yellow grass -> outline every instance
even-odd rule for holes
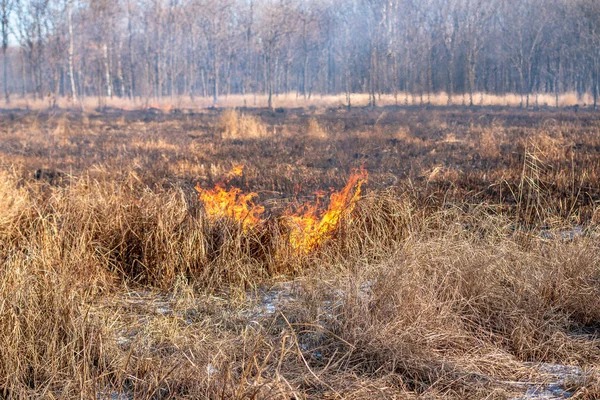
[[[131,100],[123,98],[101,98],[88,97],[82,102],[74,103],[66,98],[60,98],[55,102],[59,108],[67,108],[80,109],[82,105],[85,110],[92,110],[100,107],[109,107],[127,110],[141,110],[154,109],[170,112],[174,110],[200,110],[213,107],[224,108],[266,108],[268,104],[268,99],[266,95],[258,94],[256,95],[238,95],[220,96],[216,105],[212,97],[168,97],[157,99],[139,99]],[[290,108],[329,107],[342,107],[347,105],[345,94],[335,95],[314,95],[310,99],[298,96],[294,93],[274,95],[274,107]],[[391,94],[377,96],[377,106],[430,104],[434,106],[448,106],[448,96],[445,92],[434,93],[429,96],[429,104],[425,93],[422,102],[420,94],[416,95],[399,92],[397,99]],[[475,106],[485,106],[518,107],[525,104],[525,97],[518,94],[510,94],[502,95],[476,92],[473,96]],[[22,98],[14,96],[9,105],[5,104],[4,99],[0,99],[0,108],[11,109],[43,109],[51,107],[52,103],[45,99]],[[558,107],[589,106],[593,103],[591,95],[585,94],[581,97],[572,92],[559,94]],[[529,106],[555,107],[556,101],[554,94],[531,94],[529,100]],[[354,93],[350,96],[352,106],[363,107],[369,105],[369,94]],[[468,105],[468,94],[453,95],[452,105],[457,106]]]
[[[219,123],[222,137],[229,139],[242,139],[263,138],[268,136],[269,134],[265,125],[261,122],[259,118],[241,113],[235,110],[230,109],[224,111],[221,115]]]

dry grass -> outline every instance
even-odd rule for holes
[[[552,378],[541,363],[577,366],[583,373],[564,377],[562,387],[578,398],[599,397],[600,255],[597,240],[598,121],[593,114],[523,114],[389,113],[364,111],[359,113],[305,114],[214,112],[190,117],[131,112],[114,115],[0,115],[0,260],[0,398],[237,398],[513,398]],[[280,218],[290,202],[313,198],[311,192],[342,187],[351,168],[364,164],[370,171],[369,191],[358,203],[351,222],[342,223],[331,239],[308,254],[295,252],[288,243],[286,227]],[[235,221],[207,219],[193,186],[212,187],[236,164],[246,164],[244,176],[230,178],[230,185],[259,192],[258,202],[266,207],[266,223],[246,231]],[[287,131],[286,135],[249,134],[254,123],[258,132]]]
[[[0,232],[9,229],[15,218],[22,213],[23,213],[29,202],[28,193],[23,189],[18,187],[14,174],[9,171],[1,171],[0,176]]]
[[[253,139],[268,137],[267,127],[256,117],[251,115],[241,114],[234,110],[226,110],[221,114],[219,123],[221,131],[222,138],[227,139]]]
[[[171,112],[185,110],[199,110],[217,107],[222,108],[266,108],[268,104],[268,96],[259,94],[253,95],[237,95],[221,96],[215,106],[213,97],[183,97],[155,99],[100,98],[88,97],[82,102],[74,103],[69,98],[58,98],[56,104],[58,108],[92,110],[106,107],[127,110],[161,110],[165,112]],[[292,93],[282,93],[273,97],[274,107],[289,108],[309,108],[316,107],[323,108],[347,106],[347,99],[345,94],[335,95],[321,95],[313,96],[309,99]],[[444,92],[432,93],[429,97],[400,92],[397,99],[391,94],[377,95],[377,106],[407,105],[412,106],[427,105],[444,107],[448,105],[448,95]],[[473,94],[474,106],[512,107],[524,107],[526,103],[526,97],[513,93],[502,95],[478,92]],[[52,108],[52,103],[47,99],[19,98],[13,96],[9,105],[4,104],[4,99],[0,99],[0,107],[4,109],[25,109],[38,110]],[[563,108],[576,106],[589,107],[593,102],[591,94],[586,94],[580,97],[574,91],[558,95],[558,106]],[[529,107],[539,107],[552,108],[556,106],[556,98],[554,94],[531,94],[529,101]],[[365,93],[354,93],[350,95],[352,107],[364,107],[369,105],[369,95]],[[451,105],[456,106],[463,106],[468,104],[468,95],[454,95]]]
[[[319,123],[316,119],[312,118],[308,122],[306,133],[307,137],[314,139],[327,140],[328,136],[329,136],[327,132]]]

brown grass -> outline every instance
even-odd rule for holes
[[[251,115],[241,114],[234,110],[225,110],[220,117],[220,126],[222,133],[222,138],[227,139],[250,139],[263,138],[268,136],[267,128],[265,126],[257,117]]]
[[[327,140],[329,136],[327,132],[319,123],[315,118],[310,118],[308,122],[306,133],[307,137],[314,139]]]
[[[297,114],[274,113],[211,112],[193,117],[130,112],[113,115],[0,115],[0,260],[0,398],[363,398],[511,398],[552,379],[541,363],[577,366],[583,373],[564,377],[562,386],[579,398],[599,397],[600,255],[597,240],[598,122],[594,114],[548,113],[480,114],[434,111]],[[281,217],[290,202],[312,199],[312,191],[342,187],[352,167],[363,165],[371,172],[366,195],[359,201],[351,222],[343,222],[331,240],[308,254],[295,252],[289,245]],[[236,164],[246,164],[244,176],[231,178],[230,184],[259,193],[258,202],[266,207],[265,223],[249,231],[232,221],[207,219],[193,186],[212,187]],[[287,135],[248,135],[254,123],[266,132],[287,130]]]

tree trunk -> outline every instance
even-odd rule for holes
[[[453,75],[454,67],[454,52],[450,51],[449,57],[448,68],[448,82],[447,105],[451,105],[453,101],[454,85],[454,73]]]
[[[597,108],[598,90],[599,68],[599,62],[598,57],[594,57],[593,82],[593,108],[595,109]]]
[[[4,95],[6,104],[10,104],[10,98],[8,86],[8,62],[6,52],[7,54],[7,48],[3,44],[3,68],[4,90]]]
[[[22,79],[21,86],[21,95],[24,99],[25,97],[27,88],[26,87],[26,77],[25,56],[24,51],[22,48],[20,52],[21,58],[21,81]]]
[[[345,87],[346,97],[347,107],[349,111],[351,107],[351,97],[350,76],[350,72],[348,66],[346,62],[345,69]]]
[[[105,72],[106,88],[106,94],[108,98],[112,98],[112,89],[111,74],[109,56],[108,45],[106,41],[103,45],[104,68]]]
[[[202,91],[202,95],[205,99],[207,97],[206,78],[206,76],[204,68],[202,68],[201,71],[201,77]]]
[[[75,84],[74,69],[73,63],[74,55],[74,48],[73,25],[73,20],[72,16],[73,10],[73,0],[68,0],[68,21],[69,39],[68,60],[68,64],[70,81],[70,85],[72,100],[73,102],[77,102],[77,92]]]
[[[219,65],[218,52],[218,48],[214,48],[213,61],[213,105],[216,105],[218,100],[219,88]]]
[[[307,88],[309,77],[308,78],[308,73],[309,57],[308,52],[305,48],[304,60],[303,67],[303,94],[305,101],[307,97]]]
[[[521,98],[520,102],[520,106],[522,109],[524,101],[525,81],[522,68],[520,70],[519,68],[520,91],[520,98]]]
[[[371,56],[371,67],[369,83],[369,90],[370,100],[369,105],[372,107],[376,107],[376,95],[375,97],[376,90],[377,68],[377,47],[372,45]]]
[[[121,57],[122,51],[123,46],[121,37],[119,37],[118,48],[119,48],[119,52],[117,55],[117,71],[119,83],[119,96],[123,98],[126,94],[125,81],[123,70],[122,59]]]
[[[135,77],[134,61],[133,42],[133,36],[132,13],[131,4],[132,3],[128,2],[128,27],[127,25],[128,33],[128,59],[130,80],[129,85],[129,97],[130,99],[134,98],[136,94]]]
[[[272,71],[271,58],[270,54],[268,54],[265,59],[266,65],[267,81],[266,81],[268,96],[268,107],[271,111],[273,108],[272,100],[273,92],[273,82]]]
[[[2,4],[2,14],[0,24],[1,22],[2,43],[3,65],[3,71],[4,95],[6,104],[10,104],[10,96],[8,86],[8,67],[7,52],[8,44],[9,22],[9,8],[10,6],[5,0]]]
[[[474,88],[475,84],[476,59],[476,55],[469,50],[467,64],[468,62],[468,73],[469,95],[469,105],[471,108],[474,104],[473,97]]]
[[[392,79],[394,98],[394,102],[395,106],[398,106],[398,91],[399,93],[398,86],[398,57],[396,52],[394,49],[393,56],[393,68],[392,75],[393,73]]]

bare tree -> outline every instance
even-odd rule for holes
[[[464,20],[465,28],[465,41],[467,57],[466,57],[468,81],[469,101],[470,106],[474,105],[473,94],[475,88],[477,67],[480,53],[484,46],[486,37],[484,33],[486,27],[495,15],[497,8],[496,0],[466,0],[464,7],[465,16]]]
[[[233,4],[231,0],[213,0],[202,4],[203,12],[202,24],[208,48],[208,52],[210,59],[210,67],[212,78],[212,83],[213,103],[217,104],[220,88],[222,62],[224,50],[227,46],[228,33],[225,28],[230,25],[231,11]]]
[[[439,25],[441,32],[441,37],[447,57],[447,100],[448,104],[452,104],[455,87],[455,64],[461,38],[459,29],[463,28],[461,19],[462,15],[459,6],[458,0],[440,0],[440,4],[438,8],[439,12]]]
[[[289,1],[283,1],[273,4],[265,4],[262,9],[262,24],[259,31],[259,35],[263,44],[264,69],[265,81],[264,85],[268,98],[267,102],[270,109],[273,109],[273,96],[275,79],[276,67],[278,63],[282,44],[287,35],[291,34],[295,28],[294,24],[290,17],[292,13],[292,7]]]
[[[578,5],[579,7],[577,15],[586,44],[585,48],[592,51],[585,51],[586,58],[591,60],[592,66],[591,70],[592,82],[593,108],[597,108],[599,90],[600,70],[600,2],[592,0],[580,0]]]
[[[7,104],[10,102],[10,97],[8,85],[8,61],[7,54],[9,34],[9,21],[10,15],[12,11],[13,5],[13,0],[0,0],[0,27],[1,43],[3,59],[3,72],[4,92],[5,100]]]
[[[523,106],[523,97],[525,97],[525,106],[528,107],[531,93],[535,82],[532,72],[536,61],[536,57],[544,39],[543,33],[545,28],[547,27],[544,15],[540,12],[544,7],[544,0],[530,0],[530,3],[520,3],[515,7],[513,3],[505,1],[504,6],[504,17],[503,28],[506,34],[504,45],[508,48],[510,60],[518,71],[519,79],[519,85],[521,97],[521,106]]]
[[[378,105],[381,95],[391,94],[398,105],[400,91],[405,91],[404,104],[429,104],[432,93],[446,92],[450,104],[456,95],[462,95],[464,104],[473,105],[475,93],[521,93],[522,106],[530,106],[530,94],[543,92],[554,95],[557,106],[559,93],[570,91],[592,94],[596,106],[600,88],[600,7],[596,0],[289,0],[95,0],[91,2],[72,0],[0,0],[0,31],[2,46],[4,98],[9,101],[10,91],[18,87],[24,96],[69,96],[80,101],[87,95],[97,96],[101,102],[112,96],[149,99],[170,96],[173,102],[180,95],[211,97],[216,105],[220,95],[265,93],[270,108],[279,92],[293,92],[308,99],[314,93],[346,93],[346,105],[351,105],[351,93],[368,93],[370,106]],[[12,49],[8,39],[11,31],[19,48]]]
[[[67,0],[68,27],[69,35],[68,66],[72,100],[77,103],[77,90],[75,85],[74,62],[74,40],[73,17],[73,6],[74,0]]]

